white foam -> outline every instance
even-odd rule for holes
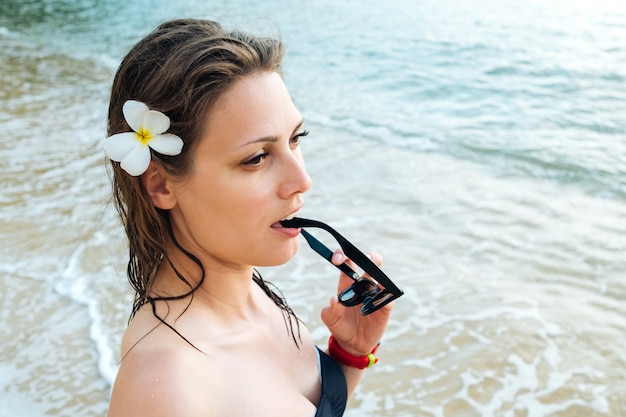
[[[48,408],[46,404],[29,395],[14,389],[13,385],[15,384],[21,373],[14,367],[6,363],[0,363],[0,390],[3,394],[0,401],[0,416],[43,416],[47,414]]]
[[[109,344],[108,336],[108,329],[104,326],[98,299],[87,290],[89,275],[79,268],[80,259],[82,258],[88,243],[82,242],[78,246],[70,258],[66,267],[61,274],[61,278],[56,284],[55,289],[59,294],[67,296],[74,301],[87,307],[87,309],[90,319],[90,336],[96,347],[98,354],[98,368],[100,373],[110,386],[112,386],[118,370],[113,349]],[[101,239],[101,235],[95,234],[96,239]]]

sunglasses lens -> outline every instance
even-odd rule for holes
[[[379,291],[377,284],[373,281],[368,279],[361,279],[342,292],[338,297],[340,303],[345,306],[354,306],[363,302],[366,298],[371,296]]]
[[[376,311],[392,301],[397,298],[394,294],[386,291],[379,291],[374,297],[370,297],[364,301],[363,305],[360,310],[363,315],[367,315],[372,313]]]

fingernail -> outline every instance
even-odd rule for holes
[[[333,262],[334,263],[338,264],[342,262],[343,258],[342,254],[338,253],[335,253],[332,258]]]
[[[365,253],[365,254],[369,259],[373,259],[372,255],[369,253]]]

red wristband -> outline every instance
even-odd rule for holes
[[[342,364],[360,369],[369,368],[379,361],[374,355],[377,351],[380,345],[380,341],[375,347],[370,354],[362,356],[355,356],[349,353],[341,347],[334,337],[331,335],[329,339],[328,346],[329,356]]]

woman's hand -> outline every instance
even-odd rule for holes
[[[333,296],[330,301],[330,305],[324,308],[321,313],[321,318],[342,348],[355,356],[362,356],[370,353],[380,340],[387,326],[393,306],[393,302],[366,316],[361,315],[359,306],[345,307],[339,303],[337,296]],[[342,273],[339,278],[338,289],[339,293],[354,283],[352,279]],[[354,269],[354,264],[346,258],[342,251],[336,251],[332,260],[334,264],[338,265],[345,261]],[[382,255],[375,253],[368,253],[368,255],[376,265],[382,266]]]

